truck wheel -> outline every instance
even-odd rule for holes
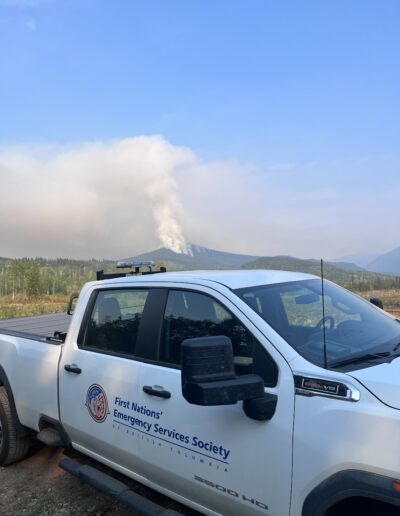
[[[31,442],[30,438],[25,437],[18,437],[16,430],[16,423],[12,413],[8,396],[4,387],[0,387],[0,465],[5,466],[14,462],[21,460],[27,456]]]

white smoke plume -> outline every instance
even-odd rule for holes
[[[145,251],[160,244],[177,252],[187,252],[180,222],[182,214],[173,173],[176,168],[191,164],[195,158],[190,150],[170,145],[163,138],[156,136],[131,138],[108,143],[91,143],[67,150],[60,149],[18,148],[0,149],[0,255],[22,256],[27,255],[99,257],[111,258],[128,256],[135,252]]]

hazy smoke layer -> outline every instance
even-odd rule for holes
[[[383,252],[398,245],[398,202],[400,191],[397,169],[381,175],[373,173],[372,180],[366,181],[366,164],[350,161],[298,165],[283,163],[256,169],[235,163],[220,162],[202,163],[190,149],[174,146],[161,137],[140,137],[61,148],[26,147],[0,148],[0,256],[21,256],[125,258],[163,245],[179,252],[186,252],[184,234],[190,242],[227,251],[265,255],[288,254],[305,257],[329,258],[361,251]],[[383,161],[379,158],[376,171]]]
[[[71,150],[14,148],[0,151],[0,231],[2,255],[90,256],[120,257],[161,245],[178,252],[186,252],[186,246],[180,223],[181,209],[173,173],[176,168],[194,162],[194,156],[190,150],[173,146],[160,137],[136,137],[110,143],[98,143],[88,144]]]

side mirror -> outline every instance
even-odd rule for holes
[[[384,308],[384,307],[383,303],[381,299],[377,297],[372,297],[374,298],[370,298],[370,303],[378,307],[383,310]]]
[[[67,314],[69,315],[73,315],[73,313],[75,306],[77,300],[79,296],[79,294],[75,293],[73,293],[70,297],[67,309]]]
[[[277,396],[264,393],[264,380],[257,375],[250,374],[237,377],[235,373],[232,344],[229,338],[225,336],[216,336],[191,339],[183,341],[181,351],[182,371],[181,375],[183,396],[189,403],[204,406],[233,405],[242,400],[244,401],[243,408],[248,417],[259,420],[270,419],[275,411],[277,400]]]

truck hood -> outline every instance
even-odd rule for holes
[[[400,358],[397,358],[392,361],[363,369],[346,373],[360,382],[369,390],[381,401],[385,404],[393,408],[400,410]]]

